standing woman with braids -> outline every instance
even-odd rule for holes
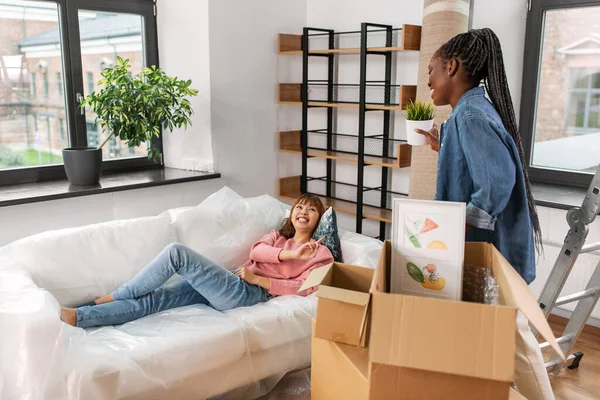
[[[492,242],[529,285],[535,279],[535,247],[541,249],[541,236],[539,223],[524,163],[524,156],[504,67],[500,42],[492,30],[486,28],[471,31],[454,37],[440,48],[432,57],[429,67],[429,85],[435,106],[451,105],[454,111],[443,125],[439,137],[435,127],[431,132],[417,131],[425,136],[432,149],[439,151],[438,174],[436,200],[467,202],[467,240]],[[485,89],[479,85],[483,80],[491,102],[485,96]]]
[[[415,130],[425,136],[431,148],[439,152],[436,200],[467,203],[467,227],[466,240],[492,242],[529,285],[535,279],[535,248],[541,249],[541,236],[539,223],[524,163],[524,156],[504,67],[500,42],[492,30],[487,28],[474,30],[455,36],[435,52],[429,64],[429,85],[435,106],[452,105],[452,114],[442,126],[439,136],[436,126],[429,132]],[[540,350],[524,316],[519,313],[518,326],[515,382],[520,392],[529,400],[554,399]],[[486,88],[480,86],[482,80]],[[490,100],[485,97],[486,90]]]

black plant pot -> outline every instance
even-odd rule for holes
[[[102,149],[90,147],[83,147],[81,148],[66,148],[62,150],[65,170],[68,179],[71,185],[82,186],[93,185],[98,184],[100,178],[102,165]]]

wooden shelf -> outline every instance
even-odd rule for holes
[[[298,83],[279,83],[278,88],[278,104],[302,104],[302,99],[301,94],[302,88],[302,84]]]
[[[403,24],[401,28],[396,28],[372,29],[372,35],[363,31],[339,32],[328,30],[315,33],[306,28],[307,37],[300,34],[278,34],[277,53],[284,55],[299,55],[308,56],[322,56],[330,59],[348,54],[361,54],[365,49],[360,46],[373,46],[366,48],[367,54],[385,54],[388,61],[392,52],[419,51],[421,42],[421,26]],[[416,99],[417,86],[383,84],[373,81],[365,87],[355,84],[329,82],[321,80],[306,80],[305,84],[306,94],[302,91],[303,83],[280,83],[278,89],[278,104],[333,109],[331,108],[366,110],[397,111],[406,109],[406,104]],[[360,149],[370,154],[391,154],[397,157],[360,156],[365,165],[378,166],[386,168],[403,168],[411,165],[412,146],[399,141],[384,140],[382,135],[368,137],[358,146],[358,137],[319,130],[308,130],[309,145],[320,148],[301,149],[301,131],[279,132],[278,152],[317,158],[358,164]],[[307,190],[346,199],[341,200],[319,195],[326,207],[331,206],[338,212],[357,216],[359,222],[362,218],[388,223],[392,223],[391,203],[393,199],[406,196],[402,193],[391,191],[387,186],[367,188],[334,179],[314,176],[308,178]],[[301,194],[302,176],[279,178],[279,198],[295,201]],[[324,139],[315,135],[320,135],[333,140],[335,150],[328,151],[322,142],[313,142]],[[357,215],[357,196],[363,199],[362,216]],[[370,101],[366,104],[359,101],[361,94]],[[342,44],[346,48],[333,48]],[[318,38],[325,39],[320,44]],[[361,68],[366,66],[361,61]],[[385,236],[383,229],[380,236]],[[333,43],[326,40],[333,39]]]
[[[288,34],[278,34],[278,54],[302,54],[302,35]]]
[[[401,85],[398,88],[399,92],[400,105],[389,105],[369,104],[365,105],[367,109],[376,110],[395,110],[397,111],[405,109],[407,103],[416,99],[416,94],[417,86]],[[278,104],[298,105],[302,105],[301,96],[302,85],[299,83],[280,83],[278,89]],[[308,101],[308,106],[315,107],[325,107],[348,108],[359,109],[359,103],[330,103],[318,101]]]
[[[361,48],[344,48],[342,49],[332,49],[310,50],[308,54],[360,54]],[[368,48],[367,51],[370,52],[392,52],[411,51],[413,50],[408,50],[402,47],[381,47],[379,48]],[[303,50],[295,50],[283,51],[279,50],[277,54],[288,55],[299,55],[303,54]]]
[[[301,176],[291,176],[293,177],[279,178],[279,196],[280,198],[292,201],[296,200],[301,194],[300,188]],[[325,207],[333,207],[335,211],[352,215],[356,215],[356,204],[351,202],[319,196]],[[367,219],[389,223],[392,221],[392,211],[385,209],[378,208],[370,206],[363,206],[363,217]]]
[[[308,105],[312,107],[322,107],[345,108],[349,108],[358,109],[360,105],[352,103],[336,103],[314,102],[308,102]],[[403,107],[399,106],[367,105],[366,106],[367,109],[400,111],[403,110]],[[279,101],[278,104],[298,105],[302,105],[302,102],[283,101]]]
[[[402,46],[398,47],[372,47],[367,49],[368,52],[389,52],[412,51],[419,51],[421,39],[421,26],[403,24],[401,32],[401,42]],[[302,54],[302,35],[286,34],[278,34],[278,53],[287,55]],[[309,54],[360,54],[361,48],[342,48],[340,49],[327,49],[309,50]]]
[[[391,168],[400,168],[409,167],[411,164],[412,146],[406,143],[399,143],[397,153],[399,158],[391,158],[372,156],[364,156],[364,162],[368,165],[373,165]],[[302,150],[300,140],[301,131],[285,131],[279,133],[279,151],[288,153],[302,155]],[[308,157],[312,157],[337,160],[349,162],[358,163],[358,155],[354,154],[336,151],[331,151],[308,148],[307,153]]]

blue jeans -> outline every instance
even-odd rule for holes
[[[196,304],[204,304],[221,311],[239,307],[249,306],[267,301],[271,295],[262,287],[248,283],[236,275],[181,244],[174,243],[169,245],[148,265],[131,280],[112,293],[113,302],[97,305],[76,308],[77,321],[76,326],[84,328],[88,327],[121,324],[155,313],[173,308]],[[174,274],[180,275],[183,280],[164,285]]]

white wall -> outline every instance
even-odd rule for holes
[[[211,92],[211,116],[215,169],[227,179],[231,187],[243,195],[276,194],[278,165],[276,145],[277,121],[277,107],[276,102],[278,77],[277,72],[278,58],[276,47],[278,33],[299,30],[306,24],[306,0],[259,0],[247,1],[225,0],[210,0],[209,5]]]
[[[95,195],[4,207],[0,207],[0,247],[14,240],[33,234],[49,230],[73,227],[119,219],[124,219],[156,215],[168,209],[199,204],[203,199],[221,188],[225,184],[222,179],[201,181]]]
[[[472,24],[472,28],[481,28],[486,27],[492,29],[498,36],[503,50],[503,54],[507,77],[515,109],[517,120],[519,119],[519,111],[521,95],[523,62],[524,54],[525,33],[527,13],[527,0],[473,0],[473,8],[472,13],[473,17]]]
[[[213,171],[213,151],[211,143],[210,65],[209,60],[209,25],[208,2],[192,0],[162,0],[157,2],[157,20],[160,67],[168,74],[183,79],[191,79],[193,88],[198,89],[198,96],[190,98],[191,105],[194,112],[192,116],[192,126],[188,130],[177,129],[173,132],[165,132],[163,139],[165,166],[175,168],[200,171]]]

